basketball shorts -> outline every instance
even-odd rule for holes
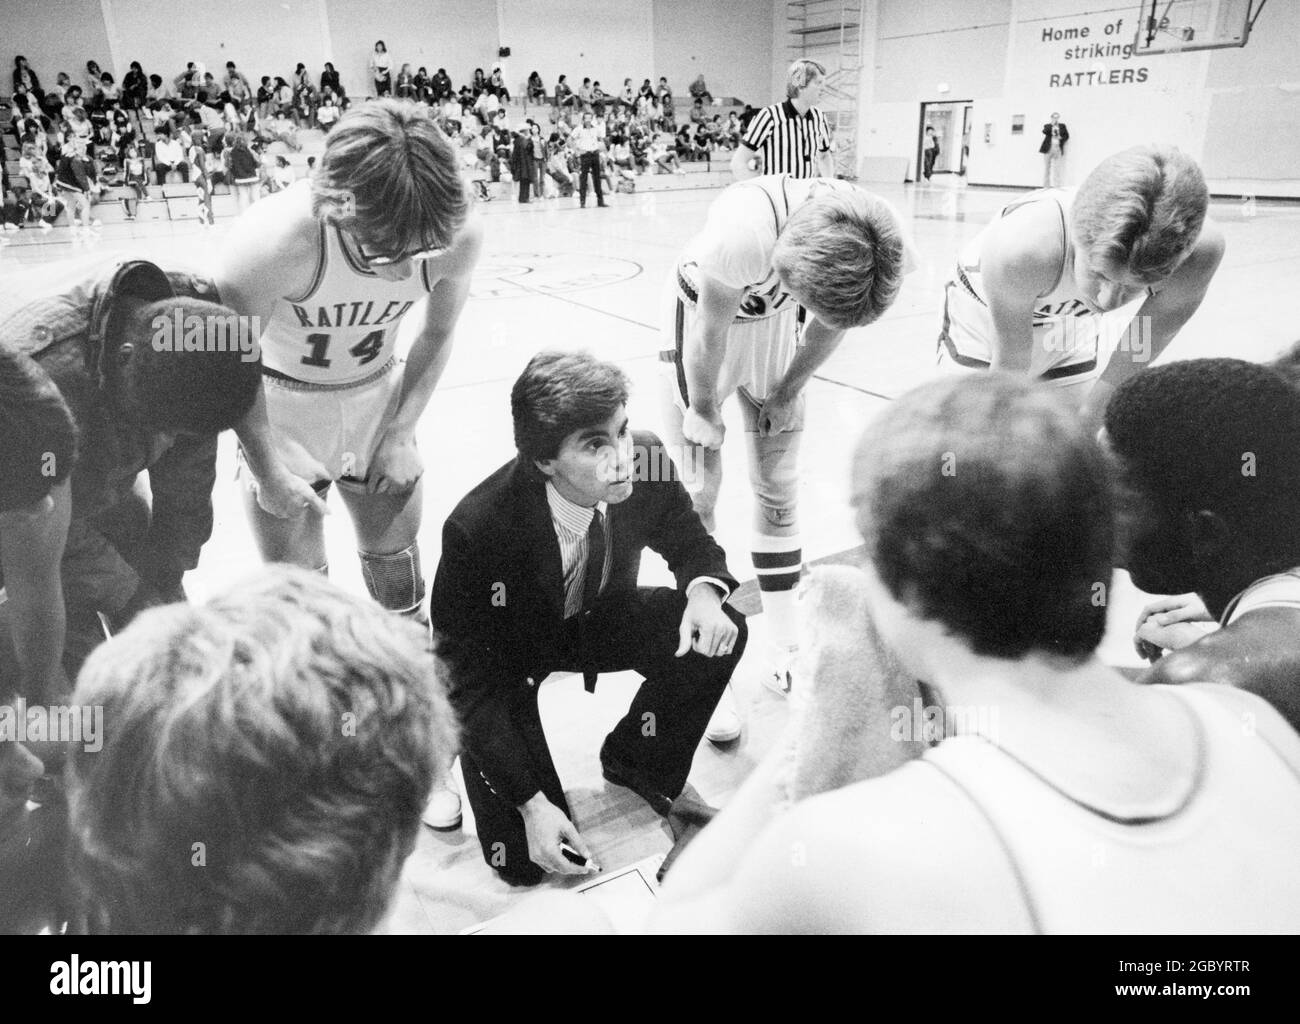
[[[395,358],[374,373],[356,383],[340,385],[315,384],[264,373],[263,380],[273,448],[289,471],[313,484],[321,492],[336,480],[341,487],[363,491],[374,451],[395,414],[400,400],[404,364]]]
[[[720,404],[740,389],[744,389],[750,399],[761,404],[784,377],[798,350],[802,309],[791,304],[764,318],[738,320],[729,328],[727,350],[720,370],[717,388],[717,399]],[[674,401],[683,411],[690,406],[682,358],[684,340],[694,328],[697,314],[696,305],[683,296],[674,269],[664,293],[662,310],[660,359],[664,372],[675,376]]]

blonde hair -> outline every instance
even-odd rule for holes
[[[787,78],[787,98],[793,99],[799,95],[802,91],[814,78],[826,76],[826,67],[815,60],[807,59],[797,59],[790,65]]]
[[[905,250],[902,230],[891,208],[882,200],[854,186],[811,198],[793,213],[778,238],[772,262],[785,286],[826,325],[839,328],[867,325],[879,318],[896,299],[904,274]]]
[[[383,99],[364,104],[345,114],[330,133],[312,185],[312,214],[362,235],[370,243],[395,253],[412,248],[448,248],[468,217],[469,199],[460,174],[455,148],[438,127],[428,107],[414,102]]]
[[[1104,159],[1088,176],[1076,194],[1071,213],[1072,240],[1094,266],[1105,261],[1124,268],[1135,277],[1150,283],[1168,276],[1195,243],[1201,231],[1208,206],[1208,187],[1196,162],[1173,146],[1146,145],[1131,148]]]

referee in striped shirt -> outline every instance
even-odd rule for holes
[[[731,169],[736,181],[767,174],[788,174],[797,178],[834,177],[830,132],[825,116],[817,106],[826,72],[825,67],[815,60],[799,59],[790,66],[787,82],[787,101],[763,108],[752,118],[731,161]]]

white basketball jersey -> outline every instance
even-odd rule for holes
[[[1063,383],[1097,370],[1102,317],[1085,303],[1074,280],[1073,248],[1068,231],[1069,212],[1075,195],[1075,189],[1045,189],[1032,192],[1004,206],[992,223],[1026,205],[1041,202],[1054,204],[1059,214],[1063,258],[1055,285],[1037,299],[1033,314],[1034,349],[1030,360],[1030,376]],[[954,363],[973,368],[988,368],[996,333],[980,265],[988,226],[961,251],[955,270],[945,287],[945,300],[939,345]]]
[[[1296,854],[1300,847],[1300,739],[1265,701],[1252,694],[1211,683],[1157,688],[1173,696],[1195,719],[1199,736],[1198,772],[1179,804],[1162,813],[1097,808],[1069,794],[992,743],[976,735],[950,737],[924,755],[923,761],[945,773],[978,806],[998,837],[1020,883],[1021,894],[1038,931],[1048,933],[1293,933],[1300,929],[1300,885],[1295,880]]]
[[[280,374],[311,383],[339,385],[364,380],[386,365],[394,355],[399,322],[412,306],[430,291],[426,262],[417,263],[415,272],[405,281],[388,281],[373,272],[345,246],[338,228],[321,222],[317,266],[311,285],[303,295],[278,299],[260,341],[264,366]]]

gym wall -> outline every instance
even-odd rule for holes
[[[1103,157],[1127,146],[1158,141],[1176,144],[1200,161],[1214,192],[1300,197],[1300,66],[1293,47],[1300,36],[1300,4],[1267,4],[1245,48],[1127,57],[1110,49],[1134,42],[1139,4],[1133,0],[987,0],[918,4],[910,0],[864,0],[864,30],[875,29],[864,63],[875,72],[863,76],[859,117],[859,157],[889,157],[907,160],[909,178],[914,179],[921,102],[974,100],[967,180],[980,184],[1032,186],[1042,183],[1041,127],[1056,110],[1071,132],[1064,164],[1064,183],[1075,184]],[[1024,115],[1024,134],[1011,134],[1015,115]]]
[[[326,59],[334,62],[349,92],[363,94],[369,90],[368,60],[376,39],[384,39],[396,73],[402,63],[446,68],[458,86],[469,79],[475,66],[490,70],[501,44],[513,50],[503,67],[512,93],[537,69],[550,89],[561,72],[576,90],[585,75],[600,81],[608,93],[618,92],[623,79],[667,76],[678,97],[701,71],[715,97],[734,96],[756,104],[768,103],[772,77],[774,0],[389,0],[221,0],[217,3],[188,0],[3,0],[6,39],[14,49],[2,59],[8,69],[14,52],[25,54],[44,82],[67,70],[80,83],[86,60],[95,59],[120,81],[132,60],[139,60],[147,72],[175,76],[192,60],[202,61],[219,79],[227,60],[234,60],[253,82],[262,74],[289,76],[298,61],[305,63],[316,80]]]

